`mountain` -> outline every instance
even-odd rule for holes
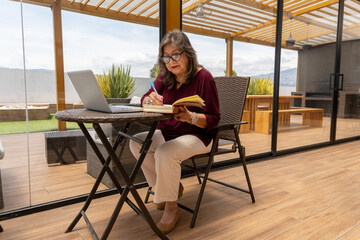
[[[292,68],[288,69],[280,71],[280,86],[292,87],[296,87],[297,69],[298,68]],[[274,79],[274,73],[268,73],[266,74],[262,74],[254,76],[253,77],[267,78],[269,77],[272,79]]]

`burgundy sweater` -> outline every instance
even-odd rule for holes
[[[203,129],[189,123],[175,120],[173,117],[165,120],[160,121],[158,127],[161,131],[166,141],[176,138],[183,135],[190,134],[196,136],[207,146],[211,141],[215,133],[214,129],[218,124],[220,120],[219,102],[217,89],[213,78],[210,72],[205,69],[201,69],[194,77],[189,84],[182,84],[178,90],[175,86],[171,89],[169,89],[161,82],[162,76],[158,76],[154,83],[159,95],[163,95],[163,104],[171,104],[181,98],[198,94],[205,102],[205,108],[191,107],[187,107],[189,111],[206,114],[207,127]],[[148,92],[142,97],[141,101],[153,91],[151,87]]]

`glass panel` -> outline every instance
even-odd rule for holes
[[[336,137],[338,139],[356,136],[360,136],[360,56],[360,2],[345,0],[343,35],[341,66],[340,73],[342,74],[340,84],[343,85],[341,90],[339,92],[339,100]]]
[[[284,15],[283,30],[283,47],[291,48],[298,52],[298,65],[296,70],[289,79],[285,71],[281,72],[280,87],[278,134],[278,150],[280,150],[314,144],[329,141],[332,105],[332,92],[330,89],[330,77],[334,70],[335,58],[337,13],[338,3],[329,3],[325,5],[314,7],[304,5],[304,7],[298,6],[294,8],[291,4],[286,2],[284,7],[291,13],[293,8],[295,12],[302,8],[302,14],[298,14],[294,18]],[[282,91],[289,81],[296,87],[291,92],[291,96],[283,96]],[[282,61],[283,63],[287,56],[282,54]]]
[[[157,28],[128,23],[76,13],[62,11],[62,19],[64,62],[65,72],[78,70],[91,69],[96,76],[109,71],[113,64],[130,68],[130,76],[134,78],[135,84],[135,90],[128,96],[109,96],[112,102],[125,102],[129,103],[131,99],[136,102],[149,88],[150,72],[157,60],[159,36]],[[81,194],[88,193],[101,169],[99,160],[83,136],[79,136],[80,130],[70,130],[78,126],[73,123],[67,123],[67,131],[61,133],[63,139],[68,139],[71,147],[79,159],[75,162],[69,151],[65,150],[64,160],[70,163],[66,165],[55,163],[53,167],[43,166],[48,170],[53,182],[47,183],[53,193],[53,198],[58,199]],[[65,96],[67,108],[78,108],[83,106],[77,93],[67,75],[65,73]],[[136,160],[130,152],[127,141],[123,150],[120,154],[120,146],[117,152],[122,158],[125,169],[130,171],[133,167]],[[123,126],[118,124],[105,124],[101,126],[109,138],[114,141],[118,131]],[[106,173],[98,190],[102,190],[115,187]],[[107,157],[106,151],[94,131],[90,128],[90,132],[101,152]],[[129,135],[148,130],[148,126],[131,125]],[[110,163],[109,167],[113,170],[121,183],[123,183],[114,164]],[[145,179],[140,173],[135,182],[141,182]],[[53,155],[55,153],[48,148],[52,146],[44,144]],[[50,143],[51,137],[46,140]],[[45,177],[42,184],[46,183]],[[92,125],[86,125],[89,129]]]
[[[5,154],[4,158],[0,160],[0,213],[7,211],[29,206],[31,204],[29,190],[28,145],[26,130],[25,89],[23,54],[22,33],[21,24],[21,6],[19,2],[9,1],[0,1],[0,33],[1,37],[0,42],[0,120],[0,149],[3,145],[3,150]],[[30,109],[28,109],[29,119],[34,116]]]
[[[246,155],[252,155],[271,151],[271,135],[258,133],[255,131],[256,127],[256,111],[261,110],[270,110],[272,105],[273,83],[274,60],[275,48],[256,44],[238,42],[234,42],[234,51],[233,68],[238,76],[247,76],[251,77],[247,98],[243,115],[243,120],[249,122],[244,127],[240,135],[243,145],[246,146]],[[263,81],[268,86],[268,91],[262,91],[265,89],[259,86],[255,88],[256,82]],[[275,35],[275,32],[271,33]]]

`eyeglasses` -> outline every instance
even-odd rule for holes
[[[174,61],[179,61],[181,59],[181,55],[185,52],[183,50],[183,52],[172,54],[174,55],[169,56],[165,56],[161,57],[162,61],[167,64],[171,61],[169,60],[172,59]]]

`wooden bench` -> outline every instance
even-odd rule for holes
[[[279,122],[279,126],[290,126],[290,114],[302,114],[302,125],[313,127],[322,127],[324,113],[324,109],[318,108],[292,108],[290,109],[278,110]],[[255,120],[255,132],[258,133],[270,134],[270,131],[272,123],[272,111],[256,111]]]

